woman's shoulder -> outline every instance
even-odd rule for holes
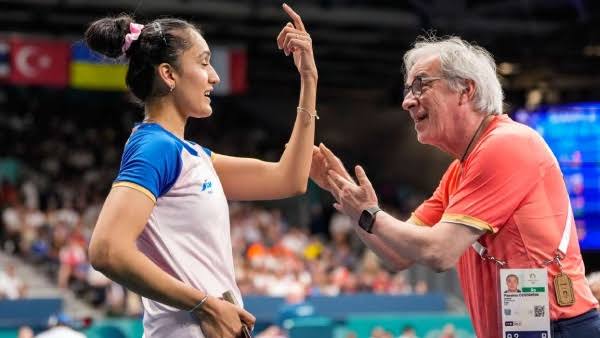
[[[180,151],[182,147],[182,142],[159,126],[155,124],[150,124],[144,123],[135,126],[125,146],[126,148],[142,148],[148,150],[154,150],[158,151],[162,150],[166,151],[171,150],[176,150]]]
[[[145,159],[151,161],[157,161],[160,159],[174,161],[178,159],[184,146],[178,140],[166,133],[161,128],[157,128],[150,125],[143,124],[135,127],[132,132],[124,147],[123,156],[124,159]]]

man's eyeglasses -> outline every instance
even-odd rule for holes
[[[413,96],[418,97],[422,94],[423,85],[425,85],[430,82],[441,79],[443,79],[443,77],[424,77],[419,76],[415,77],[411,84],[404,87],[404,92],[403,94],[405,98],[408,95],[409,91],[412,92]]]

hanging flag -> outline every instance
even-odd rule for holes
[[[9,78],[11,83],[25,85],[43,85],[61,87],[68,85],[68,66],[70,50],[67,42],[52,40],[29,39],[21,38],[12,38],[9,43],[10,47],[10,74]]]
[[[245,48],[221,47],[215,47],[211,49],[211,62],[220,79],[220,83],[215,86],[215,94],[220,95],[236,95],[245,93],[247,90],[247,57]]]
[[[90,50],[84,41],[79,41],[72,45],[72,60],[70,66],[70,86],[77,89],[118,91],[122,90],[126,90],[125,78],[127,70],[127,64],[123,62],[103,56]]]
[[[10,73],[9,46],[8,41],[4,40],[0,40],[0,82],[4,82],[4,81],[8,80]]]

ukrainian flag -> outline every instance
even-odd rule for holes
[[[127,70],[127,64],[108,58],[91,51],[83,41],[78,41],[72,47],[72,58],[70,66],[70,85],[74,88],[88,90],[95,90],[118,91],[126,90],[125,77]]]

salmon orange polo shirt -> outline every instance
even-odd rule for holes
[[[410,223],[432,226],[440,222],[456,223],[487,231],[479,239],[480,243],[488,249],[488,254],[506,262],[504,268],[540,268],[546,266],[542,263],[554,257],[562,236],[568,211],[569,198],[558,163],[549,148],[539,134],[527,126],[513,121],[506,115],[499,115],[487,126],[471,152],[462,164],[456,160],[449,166],[433,196],[418,207],[411,217]],[[462,255],[456,265],[466,304],[478,337],[500,337],[499,268],[493,261],[485,261],[470,247]],[[575,305],[559,307],[555,298],[553,280],[560,270],[556,264],[548,265],[550,312],[552,320],[574,317],[596,307],[598,303],[592,294],[586,279],[575,226],[572,219],[570,230],[571,234],[566,256],[562,261],[563,271],[571,278],[575,293]]]

